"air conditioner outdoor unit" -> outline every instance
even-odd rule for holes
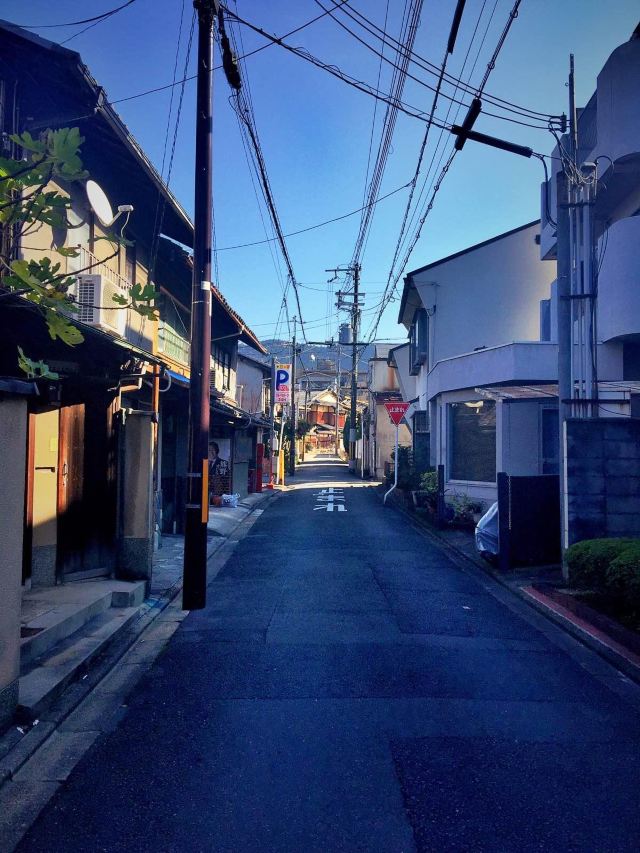
[[[77,277],[77,282],[75,286],[78,311],[75,317],[79,320],[90,325],[98,327],[108,332],[123,336],[125,331],[127,310],[118,306],[113,300],[113,295],[125,295],[122,290],[116,284],[100,274],[82,274]]]

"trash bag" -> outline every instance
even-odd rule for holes
[[[498,557],[499,551],[499,525],[498,504],[496,501],[480,519],[477,524],[475,530],[475,541],[476,547],[481,556],[493,561]]]
[[[237,494],[222,494],[222,505],[225,506],[235,508],[238,506],[240,495],[236,493]]]

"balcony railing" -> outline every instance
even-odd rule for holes
[[[79,256],[73,260],[73,269],[69,269],[70,275],[76,271],[81,270],[86,274],[100,275],[107,284],[107,289],[112,295],[116,292],[128,298],[132,283],[129,279],[119,273],[106,262],[101,260],[85,247],[81,246],[79,250]],[[127,308],[116,308],[114,302],[113,314],[117,311],[120,316],[124,313],[124,320],[118,323],[117,332],[130,342],[149,351],[153,349],[153,340],[155,328],[155,321],[150,321],[137,312]]]
[[[187,366],[190,361],[190,346],[188,340],[165,321],[160,320],[158,327],[158,350],[170,358]]]
[[[79,257],[75,259],[78,270],[82,270],[86,273],[100,275],[124,292],[128,292],[131,288],[131,282],[125,277],[121,275],[114,270],[106,263],[98,259],[94,254],[84,247],[80,247],[80,252]]]

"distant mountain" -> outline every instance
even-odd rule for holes
[[[302,363],[308,372],[328,373],[335,373],[338,362],[338,345],[328,346],[303,344],[301,353],[298,357],[298,363]],[[244,344],[239,344],[239,351],[258,359],[267,362],[274,356],[278,361],[286,363],[291,360],[291,345],[289,341],[278,339],[267,339],[260,341],[270,354],[265,356]],[[351,371],[352,350],[351,345],[342,344],[339,348],[340,371]],[[358,371],[364,371],[368,370],[368,361],[373,355],[374,349],[372,343],[361,350],[359,356]]]

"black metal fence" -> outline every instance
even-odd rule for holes
[[[497,473],[499,516],[499,566],[504,571],[518,566],[555,564],[561,561],[559,479],[558,475],[524,476],[511,476],[504,473]]]

